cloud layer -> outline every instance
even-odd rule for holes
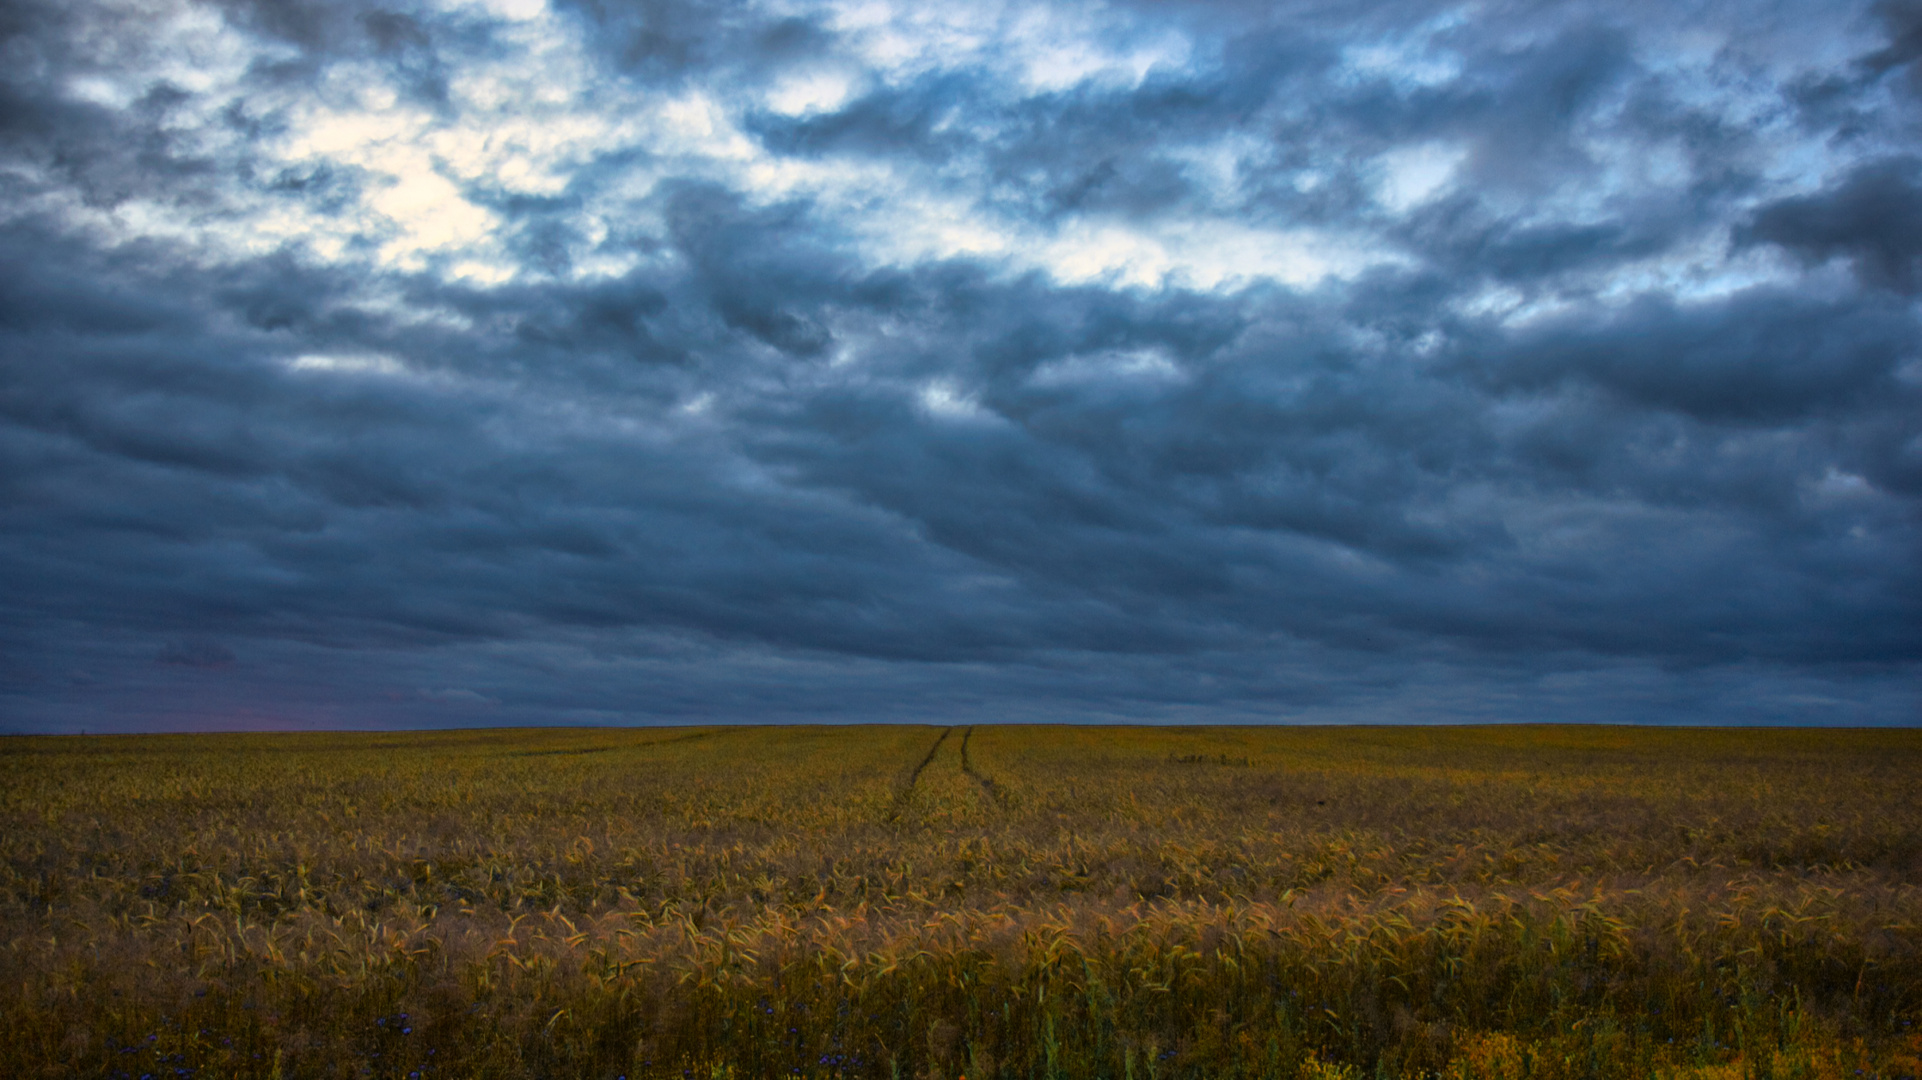
[[[0,14],[0,730],[826,719],[1913,723],[1922,699],[1922,8],[1911,4],[990,4],[263,0],[24,3]]]

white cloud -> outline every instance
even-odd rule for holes
[[[1352,80],[1379,79],[1416,87],[1435,86],[1457,79],[1463,72],[1462,59],[1454,53],[1432,47],[1434,37],[1440,32],[1460,24],[1464,20],[1461,12],[1450,12],[1425,23],[1404,34],[1350,45],[1341,52],[1346,76]]]
[[[518,22],[534,21],[547,16],[550,12],[547,0],[454,0],[449,6],[456,8],[467,8],[497,19]]]
[[[790,116],[804,115],[835,110],[845,103],[853,93],[855,80],[849,73],[828,69],[812,69],[791,74],[776,83],[768,92],[767,105],[772,110]]]
[[[313,353],[296,356],[287,361],[287,366],[295,371],[349,374],[374,374],[392,376],[406,374],[408,369],[399,360],[387,355],[374,353],[334,354]]]
[[[977,399],[959,389],[951,380],[937,379],[924,384],[919,394],[920,405],[925,413],[933,418],[948,421],[980,422],[998,419],[995,415],[982,408]]]
[[[1122,285],[1155,287],[1170,285],[1211,290],[1270,280],[1298,287],[1312,287],[1327,278],[1345,276],[1394,257],[1359,242],[1313,229],[1286,230],[1255,227],[1227,218],[1205,218],[1138,225],[1118,223],[1075,223],[1039,247],[1035,262],[1064,284],[1106,280]]]
[[[1383,204],[1397,213],[1404,212],[1441,194],[1466,156],[1466,147],[1434,142],[1395,149],[1378,158],[1381,170],[1377,196]]]

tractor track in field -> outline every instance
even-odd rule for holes
[[[969,746],[974,728],[971,724],[964,733],[960,749],[961,767],[964,773],[976,781],[997,806],[1006,806],[1006,795],[991,777],[975,768],[969,752]]]
[[[926,754],[914,768],[898,794],[888,816],[889,821],[898,821],[905,811],[907,803],[923,771],[930,765],[953,730],[952,725],[942,731]]]

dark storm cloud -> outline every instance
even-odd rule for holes
[[[1922,290],[1922,166],[1922,159],[1903,156],[1870,162],[1858,167],[1836,186],[1813,195],[1785,199],[1762,206],[1741,233],[1743,241],[1775,244],[1812,263],[1839,257],[1846,260],[1863,283],[1908,294]]]
[[[751,5],[583,2],[499,17],[482,7],[259,0],[185,9],[213,19],[183,39],[161,11],[21,4],[0,15],[0,184],[12,199],[0,236],[0,718],[9,728],[269,725],[833,718],[1911,721],[1922,654],[1922,330],[1914,303],[1922,229],[1911,99],[1888,89],[1913,57],[1908,8],[1863,9],[1852,22],[1793,5],[1706,13],[1519,4],[1498,20],[1438,7],[1056,6],[1058,44],[1000,12],[966,7],[878,33],[846,12],[772,16]],[[1153,242],[1177,270],[1142,278],[1126,260],[1078,271],[1114,234]],[[463,158],[520,145],[556,182]],[[1136,55],[1089,76],[1059,74],[1091,54]],[[203,47],[227,83],[170,54]],[[600,132],[582,149],[540,149],[566,131]],[[1707,60],[1677,45],[1694,34],[1721,41]]]
[[[1840,414],[1856,415],[1888,409],[1902,413],[1922,404],[1915,389],[1897,377],[1898,365],[1922,348],[1919,329],[1907,308],[1864,297],[1817,299],[1765,288],[1746,291],[1721,302],[1682,306],[1662,297],[1645,298],[1621,311],[1591,312],[1555,320],[1505,342],[1507,357],[1479,356],[1469,360],[1500,390],[1539,390],[1576,381],[1601,389],[1634,406],[1671,410],[1708,423],[1778,424]]]
[[[1922,88],[1922,67],[1915,62],[1922,58],[1922,6],[1908,0],[1889,0],[1876,6],[1876,14],[1885,25],[1888,38],[1886,45],[1861,58],[1859,62],[1862,69],[1873,77],[1880,77],[1890,73],[1906,71],[1912,89]]]

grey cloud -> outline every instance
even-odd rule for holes
[[[395,66],[402,82],[424,100],[444,103],[446,72],[437,48],[437,38],[462,35],[462,20],[404,0],[398,4],[367,0],[211,0],[230,23],[265,38],[298,48],[301,59],[269,61],[258,70],[272,80],[298,72],[312,74],[320,65],[342,57],[378,57]]]
[[[1646,298],[1622,311],[1567,317],[1519,336],[1502,355],[1469,358],[1500,388],[1537,389],[1567,380],[1582,380],[1640,405],[1677,410],[1705,421],[1781,423],[1855,407],[1913,403],[1915,392],[1894,380],[1897,365],[1922,345],[1914,319],[1903,308],[1852,298],[1839,304],[1758,288],[1720,302],[1682,306],[1660,298]]]
[[[1889,40],[1885,47],[1861,58],[1860,64],[1868,72],[1879,77],[1891,71],[1907,68],[1911,89],[1922,90],[1922,67],[1914,63],[1922,57],[1922,7],[1911,0],[1886,0],[1876,5],[1876,13],[1884,24]]]
[[[778,207],[756,214],[744,214],[732,195],[705,185],[692,185],[675,191],[668,197],[667,214],[670,230],[680,251],[690,260],[711,304],[728,326],[741,330],[783,352],[802,357],[818,356],[832,340],[831,332],[819,322],[790,309],[814,307],[834,291],[839,259],[822,245],[807,240],[798,251],[783,243],[797,232],[799,207]]]
[[[451,254],[387,261],[377,238],[209,252],[194,228],[288,210],[353,220],[377,185],[371,165],[270,155],[333,64],[362,63],[438,123],[454,121],[462,67],[506,55],[510,36],[474,12],[292,0],[222,7],[251,40],[279,42],[230,103],[157,82],[123,108],[79,98],[55,74],[97,74],[141,32],[52,7],[10,7],[0,149],[13,202],[0,245],[0,725],[180,725],[218,709],[291,724],[813,719],[1570,719],[1907,722],[1922,659],[1922,425],[1914,162],[1898,155],[1853,161],[1826,190],[1785,196],[1768,163],[1791,150],[1897,144],[1905,116],[1860,74],[1908,64],[1901,11],[1887,8],[1888,54],[1825,72],[1786,62],[1764,30],[1730,26],[1711,81],[1689,85],[1658,61],[1668,34],[1729,15],[1533,4],[1411,31],[1438,8],[1116,7],[1091,44],[1119,50],[1180,36],[1188,62],[1041,90],[966,64],[883,79],[827,113],[780,117],[755,96],[775,77],[814,62],[860,64],[859,35],[746,5],[575,3],[562,12],[593,46],[589,88],[697,89],[754,141],[754,168],[873,166],[875,203],[950,200],[1049,240],[1088,224],[1177,232],[1192,220],[1333,236],[1375,264],[1293,287],[1252,274],[1211,289],[1052,277],[1035,252],[876,258],[848,198],[759,187],[733,158],[680,166],[693,144],[596,146],[561,183],[530,194],[500,176],[462,179],[462,196],[494,215],[508,279],[454,278]],[[1439,140],[1467,154],[1449,186],[1403,210],[1379,194],[1382,154]],[[189,222],[184,240],[118,235],[89,212],[133,204]],[[1736,287],[1718,278],[1724,242],[1768,282]],[[1433,70],[1354,62],[1375,47],[1434,58]],[[1791,5],[1780,18],[1809,32],[1827,22]],[[1812,128],[1749,123],[1770,109]]]
[[[943,130],[943,120],[954,120],[967,98],[984,96],[990,89],[962,76],[942,75],[899,88],[883,88],[867,93],[831,112],[810,116],[789,117],[758,110],[746,116],[747,128],[769,148],[784,155],[806,156],[839,153],[892,157],[904,154],[939,163],[965,148],[969,140],[964,133]]]
[[[590,26],[594,44],[623,76],[650,82],[676,82],[696,73],[724,70],[735,76],[760,77],[794,62],[833,53],[835,36],[822,25],[827,20],[790,14],[773,16],[752,4],[733,0],[716,4],[683,0],[566,0],[556,6],[577,16]]]
[[[1917,181],[1922,159],[1901,155],[1866,163],[1854,169],[1835,186],[1816,194],[1785,199],[1762,206],[1737,234],[1739,243],[1774,243],[1808,262],[1820,262],[1837,257],[1845,259],[1865,283],[1911,295],[1922,288],[1922,181]]]
[[[269,36],[313,50],[337,49],[358,36],[356,5],[325,2],[321,0],[227,0],[219,5],[233,21]],[[377,31],[370,25],[365,28],[377,37]]]

